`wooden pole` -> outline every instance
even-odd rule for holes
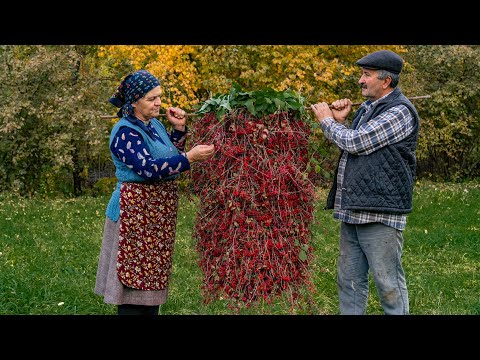
[[[432,96],[430,95],[425,95],[421,96],[418,96],[408,97],[409,100],[414,100],[430,98]],[[364,102],[362,101],[363,102],[358,102],[352,103],[352,106],[358,106],[362,104]],[[305,110],[312,110],[310,106],[305,106]],[[331,104],[329,107],[332,108]]]
[[[415,100],[422,99],[426,99],[431,97],[431,95],[424,95],[422,96],[416,96],[408,97],[409,100]],[[107,119],[118,118],[118,116],[114,115],[101,115],[100,117],[103,119]],[[199,116],[198,114],[194,113],[186,113],[185,116]],[[362,104],[363,102],[364,101],[360,102],[356,102],[351,105],[355,106],[358,106]],[[304,109],[307,110],[311,110],[311,107],[309,106],[305,106]],[[164,117],[167,115],[165,114],[159,114],[159,117]],[[332,108],[331,104],[330,107],[331,108]]]
[[[414,100],[430,98],[432,96],[430,95],[425,95],[421,96],[418,96],[408,97],[409,100]],[[354,106],[358,106],[362,104],[364,102],[362,101],[363,102],[358,102],[351,104]],[[311,109],[309,106],[308,109]],[[331,109],[331,106],[330,107]]]

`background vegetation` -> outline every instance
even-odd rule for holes
[[[292,90],[300,92],[308,104],[323,100],[330,102],[338,98],[349,97],[355,101],[363,101],[358,86],[359,69],[354,61],[371,51],[386,48],[399,52],[407,62],[399,85],[407,96],[432,95],[432,99],[416,101],[422,122],[418,152],[418,177],[441,181],[462,181],[478,177],[480,172],[479,123],[480,46],[454,45],[376,46],[340,45],[176,45],[104,46],[82,45],[0,45],[0,142],[0,191],[13,191],[22,195],[64,195],[68,197],[100,192],[104,188],[110,193],[109,179],[114,175],[108,147],[109,131],[117,120],[113,117],[105,119],[102,115],[114,116],[117,109],[108,103],[108,99],[125,75],[135,69],[146,68],[161,79],[163,88],[163,108],[174,105],[192,111],[214,95],[228,92],[235,81],[247,92],[269,87],[277,91]],[[329,181],[337,149],[317,133],[314,137],[321,157],[316,159],[321,183]]]

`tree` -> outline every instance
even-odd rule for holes
[[[105,162],[106,158],[103,145],[108,134],[108,124],[98,116],[105,111],[105,88],[101,80],[104,68],[97,63],[94,46],[45,46],[4,46],[1,50],[0,93],[5,100],[0,106],[0,156],[3,160],[0,166],[0,189],[12,189],[24,194],[57,190],[59,184],[73,184],[73,189],[62,189],[66,192],[80,195],[82,191],[82,182],[88,173],[88,167],[96,161]]]
[[[479,146],[480,128],[480,46],[458,45],[430,45],[428,46],[409,46],[406,58],[412,65],[414,70],[407,75],[405,79],[406,85],[420,94],[431,94],[431,100],[416,103],[421,119],[421,123],[418,150],[418,175],[436,180],[456,181],[461,179],[474,178],[480,176],[480,150]]]

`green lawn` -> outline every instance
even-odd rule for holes
[[[0,314],[65,314],[116,314],[116,306],[104,304],[102,298],[93,293],[97,263],[103,231],[104,213],[109,197],[84,197],[73,199],[27,199],[8,194],[0,194]],[[480,314],[480,205],[480,185],[477,181],[464,184],[438,184],[424,181],[416,184],[414,196],[414,210],[408,218],[403,257],[409,291],[411,315],[441,315]],[[322,210],[326,193],[320,190],[315,222],[312,227],[315,260],[310,266],[316,292],[310,295],[308,301],[292,308],[286,299],[278,298],[271,304],[260,304],[249,309],[240,310],[239,314],[339,314],[335,282],[339,224],[334,220],[331,211]],[[225,299],[211,304],[203,304],[201,291],[202,273],[197,264],[197,258],[191,233],[194,222],[196,200],[189,201],[186,196],[181,196],[177,227],[177,235],[169,299],[161,308],[162,314],[232,314]],[[367,314],[382,314],[381,309],[372,283]]]

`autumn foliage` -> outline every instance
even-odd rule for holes
[[[207,303],[221,297],[230,301],[230,306],[236,308],[255,304],[262,300],[270,302],[276,297],[287,292],[293,305],[298,298],[300,288],[314,289],[309,274],[309,264],[313,257],[310,242],[310,225],[313,219],[314,185],[309,181],[306,170],[308,160],[307,145],[310,129],[295,111],[284,111],[264,115],[254,116],[244,108],[238,108],[224,115],[220,122],[213,112],[209,112],[193,124],[193,142],[214,143],[217,151],[213,159],[203,163],[196,164],[192,170],[192,181],[194,190],[200,198],[194,231],[200,266],[204,274],[203,287],[204,299]]]

